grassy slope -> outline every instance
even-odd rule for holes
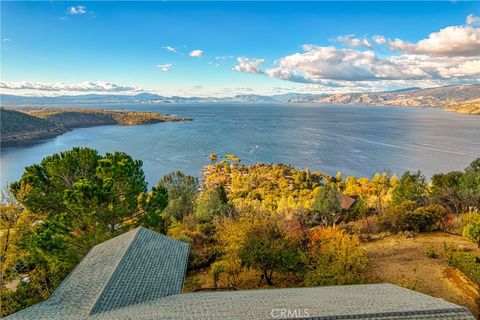
[[[423,293],[444,299],[471,309],[477,317],[480,313],[480,308],[476,301],[480,298],[477,286],[470,281],[458,270],[449,266],[444,255],[443,243],[452,243],[457,247],[465,250],[479,252],[475,244],[459,236],[440,232],[433,232],[419,235],[412,239],[397,235],[390,236],[381,240],[365,243],[364,247],[369,254],[370,260],[368,275],[372,282],[388,282],[407,287]],[[427,257],[426,252],[429,248],[433,248],[438,255],[435,259]]]
[[[16,132],[27,131],[35,129],[50,129],[55,127],[55,124],[50,121],[43,119],[38,118],[18,111],[1,109],[1,134],[7,134],[11,132]]]
[[[392,106],[419,107],[440,108],[450,111],[467,114],[480,114],[480,84],[472,84],[470,85],[446,86],[408,91],[394,92],[353,93],[335,94],[317,98],[316,102],[325,103],[360,104]]]
[[[462,102],[454,103],[447,104],[446,109],[448,111],[453,111],[458,113],[467,114],[476,114],[480,115],[480,99],[475,99],[473,100],[466,101]]]
[[[60,125],[56,124],[53,122],[45,119],[41,119],[31,115],[26,114],[22,112],[11,110],[0,109],[1,129],[1,138],[2,146],[14,145],[23,141],[32,141],[43,138],[52,137],[65,132],[65,129]]]
[[[90,109],[32,109],[28,111],[30,114],[40,118],[47,119],[64,125],[70,128],[97,125],[122,124],[120,125],[134,125],[149,124],[168,121],[186,121],[191,119],[177,118],[171,118],[157,113],[151,112],[114,111],[112,110]]]
[[[152,112],[140,112],[118,111],[91,109],[36,109],[8,110],[1,108],[0,113],[1,123],[2,127],[1,132],[1,138],[2,146],[21,145],[48,138],[51,138],[63,133],[68,129],[80,127],[86,127],[102,125],[137,125],[150,124],[169,121],[187,121],[191,119],[179,118],[172,118]]]
[[[367,274],[367,281],[374,283],[392,283],[405,287],[461,305],[468,307],[476,316],[480,316],[480,308],[476,301],[480,298],[477,286],[467,279],[457,268],[450,268],[443,254],[443,243],[453,244],[458,248],[464,250],[479,251],[474,243],[459,236],[441,232],[419,234],[413,239],[398,235],[394,235],[378,240],[364,243],[363,247],[368,253],[370,259]],[[213,287],[213,281],[208,269],[188,274],[185,282],[184,291],[188,292],[201,287]],[[267,288],[266,284],[258,285],[259,273],[251,270],[242,273],[238,289],[248,289]],[[275,274],[274,279],[274,287],[279,288],[303,286],[302,280],[292,275],[283,275]],[[429,248],[433,248],[438,255],[435,259],[427,257],[426,252]],[[220,279],[221,286],[228,282],[223,274]]]

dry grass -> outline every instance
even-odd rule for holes
[[[369,282],[378,283],[392,283],[452,302],[469,308],[477,318],[480,314],[480,308],[477,302],[480,298],[478,287],[470,281],[458,270],[449,266],[444,255],[444,244],[453,245],[457,248],[462,250],[480,252],[474,243],[465,239],[460,236],[442,232],[423,233],[413,238],[407,238],[401,235],[386,236],[380,239],[364,243],[363,248],[369,253],[369,267],[366,275]],[[213,287],[213,280],[208,270],[203,270],[188,275],[185,282],[184,292],[188,292],[201,287]],[[259,285],[259,273],[248,269],[241,274],[237,289],[254,289],[267,287],[265,283]],[[291,287],[304,287],[303,280],[293,275],[282,275],[274,274],[274,288]],[[427,257],[427,250],[436,252],[436,258]],[[227,286],[226,278],[222,276],[220,280],[220,286]]]
[[[399,235],[390,236],[380,240],[364,244],[365,248],[369,254],[370,259],[368,271],[368,277],[373,282],[385,282],[397,284],[433,296],[470,308],[477,317],[480,313],[480,309],[477,302],[480,297],[477,286],[466,278],[459,270],[449,267],[444,254],[444,243],[453,244],[459,249],[478,252],[475,244],[459,236],[440,232],[419,234],[414,238],[409,238]],[[426,253],[428,249],[436,251],[437,258],[429,258]]]

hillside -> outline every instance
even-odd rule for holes
[[[50,97],[30,97],[0,94],[0,98],[3,105],[41,105],[99,103],[149,103],[156,104],[179,103],[305,103],[332,104],[374,105],[383,106],[398,106],[424,108],[437,108],[460,113],[471,114],[480,114],[478,103],[480,99],[480,84],[471,84],[469,85],[445,86],[433,88],[409,88],[384,92],[320,94],[289,93],[269,96],[265,95],[247,94],[223,97],[185,97],[175,96],[167,97],[155,94],[145,93],[134,95],[96,95],[92,94],[86,95]]]
[[[446,106],[446,110],[464,114],[480,114],[480,99],[473,99],[475,100],[471,100],[460,102],[456,102],[448,103]]]
[[[66,132],[66,130],[63,126],[46,119],[39,118],[25,113],[13,110],[2,109],[0,109],[1,129],[1,145],[2,147],[15,145],[51,138]]]
[[[369,266],[366,271],[370,282],[391,283],[402,286],[455,303],[468,307],[476,316],[480,315],[480,307],[477,302],[480,298],[478,287],[456,268],[450,266],[445,255],[445,246],[454,244],[466,251],[479,253],[479,249],[472,242],[462,238],[461,236],[443,232],[424,233],[411,238],[399,235],[392,235],[380,240],[364,243],[363,247],[369,254]],[[427,256],[428,250],[434,250],[437,255],[434,259]]]
[[[459,86],[449,86],[426,89],[420,89],[408,91],[404,91],[367,93],[357,93],[337,94],[321,97],[314,98],[312,102],[334,104],[358,104],[375,105],[394,106],[417,107],[442,108],[448,111],[454,111],[461,110],[461,113],[480,114],[479,110],[473,105],[467,102],[477,100],[477,107],[480,96],[480,85],[461,85]],[[452,107],[457,105],[461,107]]]
[[[390,283],[405,287],[467,307],[476,315],[480,315],[480,307],[476,302],[480,297],[477,286],[457,269],[450,266],[443,253],[444,243],[450,244],[454,243],[466,250],[474,252],[479,252],[475,245],[459,236],[443,232],[435,232],[424,234],[420,234],[413,238],[408,238],[401,235],[393,235],[374,241],[362,243],[362,248],[368,253],[369,261],[366,276],[368,283]],[[214,287],[211,274],[205,270],[188,274],[185,283],[184,292],[190,292],[199,287]],[[279,288],[305,286],[301,279],[291,274],[286,275],[279,275],[274,287]],[[252,271],[246,271],[241,282],[237,285],[237,289],[247,289],[258,288],[258,275]],[[438,258],[429,258],[425,252],[432,248],[438,253]],[[264,284],[261,288],[268,288]],[[227,282],[222,277],[222,281]]]
[[[117,111],[94,109],[46,109],[24,108],[15,110],[0,108],[1,116],[1,145],[2,147],[26,144],[54,137],[74,128],[104,125],[142,125],[162,122],[183,121],[188,121],[192,119],[184,118],[174,118],[152,112],[141,112]]]
[[[113,110],[89,109],[29,109],[28,113],[39,118],[46,119],[56,123],[59,123],[66,127],[70,128],[99,125],[110,125],[114,124],[125,125],[136,125],[151,124],[161,122],[184,121],[191,120],[184,118],[173,118],[153,112],[111,111]]]

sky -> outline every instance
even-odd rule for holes
[[[148,92],[171,96],[230,96],[238,94],[329,93],[337,92],[394,90],[409,87],[423,87],[480,82],[480,1],[405,1],[269,2],[186,2],[70,1],[66,2],[50,1],[1,1],[1,64],[0,93],[24,95],[129,94]]]

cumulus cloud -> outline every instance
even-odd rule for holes
[[[238,64],[233,70],[240,72],[263,74],[273,78],[295,82],[317,84],[330,87],[343,87],[350,86],[351,82],[392,81],[401,80],[405,81],[420,80],[473,79],[480,76],[480,57],[448,57],[408,54],[386,57],[379,57],[372,51],[360,51],[352,49],[341,49],[330,46],[328,47],[305,45],[303,53],[297,53],[280,58],[273,67],[261,70],[260,66],[264,63],[264,59],[250,59],[243,57],[238,58]]]
[[[19,90],[28,90],[51,91],[59,91],[98,92],[114,92],[137,91],[143,90],[137,87],[126,86],[115,84],[108,82],[97,82],[87,81],[79,83],[74,84],[60,83],[62,82],[55,83],[51,83],[31,82],[27,81],[17,82],[12,82],[0,81],[0,88],[4,89]]]
[[[480,68],[478,68],[480,60],[480,57],[434,57],[426,55],[401,55],[389,58],[390,61],[395,64],[401,66],[410,66],[413,68],[417,68],[423,71],[427,75],[422,79],[450,79],[454,78],[465,79],[474,78],[480,76]]]
[[[156,66],[159,70],[163,72],[167,72],[171,70],[172,66],[172,64],[168,63],[166,64],[159,64]]]
[[[313,47],[302,53],[284,57],[278,62],[276,67],[266,71],[267,75],[276,78],[298,82],[318,83],[328,85],[325,80],[362,81],[401,80],[440,79],[461,78],[474,78],[480,76],[479,58],[465,57],[433,57],[426,55],[418,55],[410,54],[387,57],[379,57],[372,51],[361,52],[347,49],[338,49],[331,47]]]
[[[344,44],[350,47],[359,47],[372,48],[372,44],[365,38],[356,38],[354,34],[349,34],[351,35],[345,35],[336,37],[335,40]]]
[[[392,40],[390,39],[385,39],[385,43],[393,50],[402,51],[406,53],[417,54],[425,54],[435,56],[475,56],[479,55],[480,49],[480,28],[475,28],[469,25],[465,26],[451,26],[432,33],[425,39],[420,40],[416,43],[412,43],[399,39]],[[471,20],[472,20],[477,17],[472,17]]]
[[[378,44],[381,45],[383,45],[387,43],[387,39],[383,36],[381,35],[377,35],[373,36],[373,41]]]
[[[331,46],[327,47],[308,45],[304,45],[304,53],[298,53],[281,58],[277,63],[275,68],[266,70],[266,74],[272,77],[287,80],[298,82],[320,83],[325,80],[341,80],[352,81],[373,80],[396,79],[412,79],[424,77],[425,73],[420,69],[413,66],[401,66],[387,59],[377,57],[373,51],[366,51],[362,52],[351,49],[339,49]]]
[[[253,73],[260,73],[260,67],[264,62],[265,64],[265,59],[252,58],[242,57],[238,57],[237,60],[238,64],[233,68],[233,70],[238,72]]]
[[[168,46],[163,46],[162,48],[166,50],[166,51],[173,52],[177,52],[177,51],[174,47]]]
[[[475,16],[472,14],[471,14],[467,16],[466,21],[467,25],[473,25],[480,24],[480,17],[476,16]]]
[[[82,5],[79,5],[75,6],[69,7],[67,8],[67,12],[68,14],[77,15],[81,15],[87,13],[86,7]]]
[[[466,26],[450,26],[430,34],[425,38],[415,43],[410,42],[400,39],[389,39],[382,35],[375,35],[370,40],[356,37],[352,34],[338,37],[334,39],[346,45],[351,48],[339,48],[335,46],[319,46],[307,44],[303,46],[303,51],[278,58],[273,66],[265,67],[263,59],[250,59],[246,57],[239,57],[234,70],[240,72],[263,74],[272,78],[325,87],[380,89],[389,83],[396,86],[426,83],[441,85],[456,83],[479,82],[480,72],[480,29],[472,26],[477,22],[478,17],[469,14]],[[385,55],[384,51],[380,54],[375,53],[379,46],[386,46],[391,50],[389,55]]]
[[[188,54],[192,57],[199,58],[203,55],[203,51],[198,49],[192,51]]]

